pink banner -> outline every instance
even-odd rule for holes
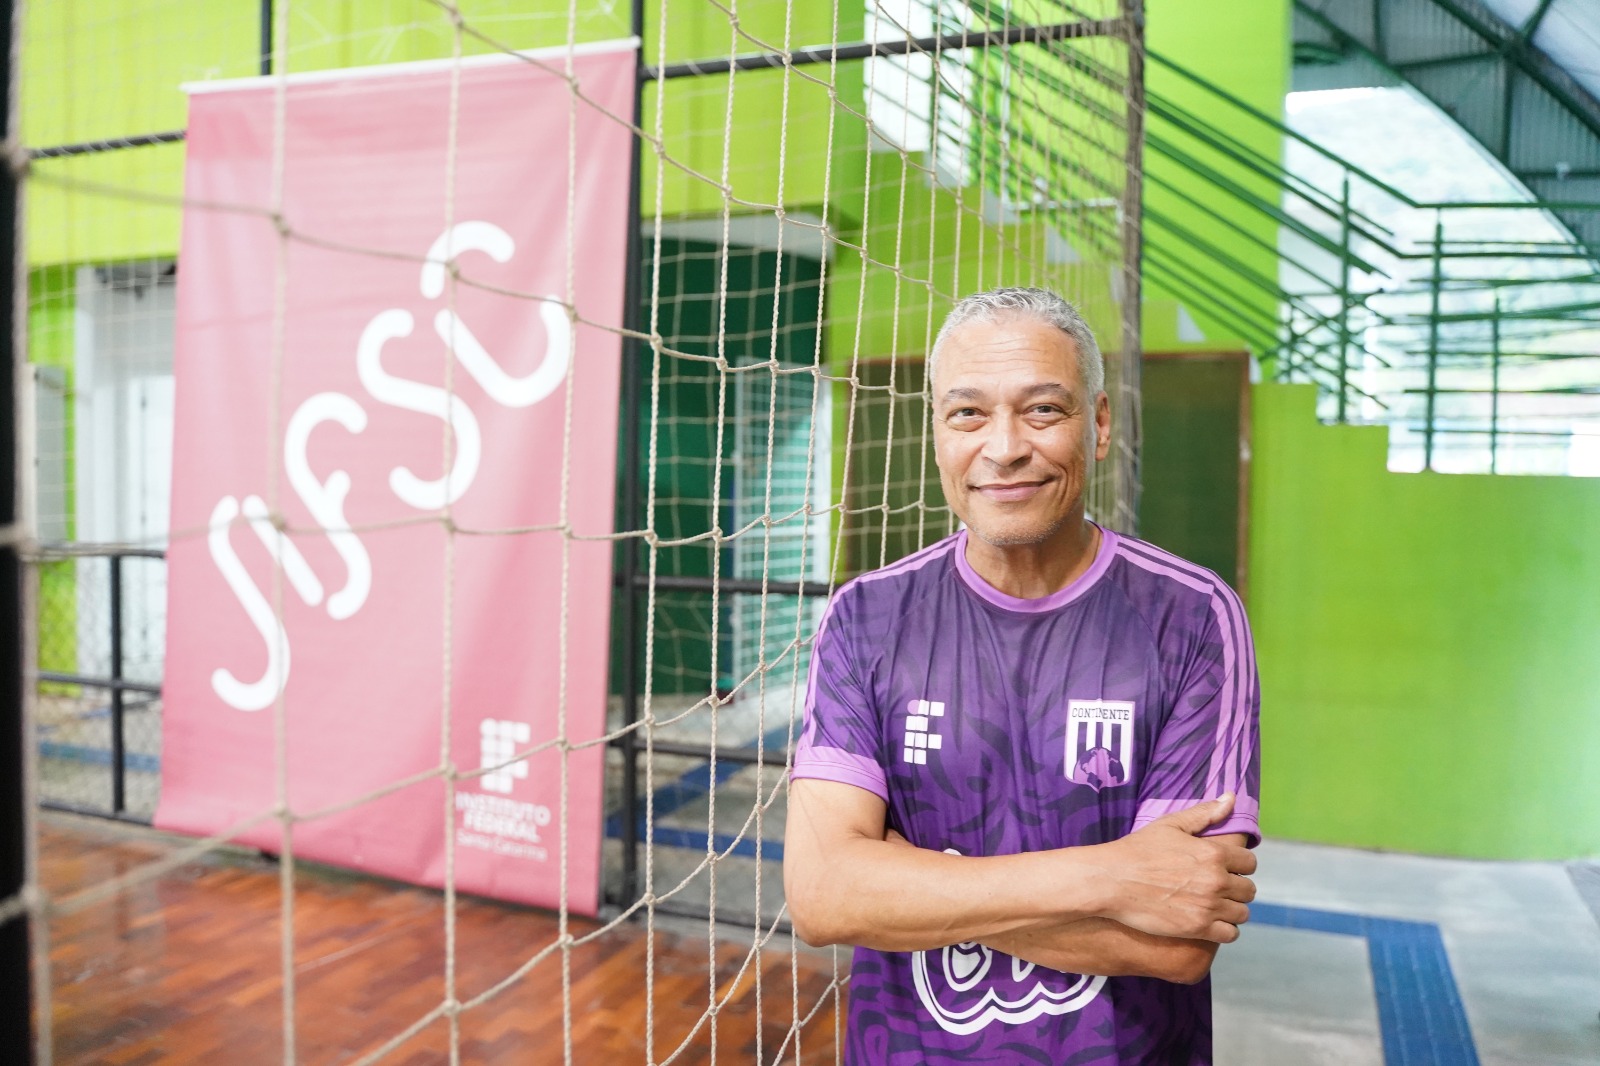
[[[597,910],[604,754],[596,743],[562,755],[558,742],[593,743],[605,730],[611,554],[612,515],[621,342],[611,327],[621,323],[628,192],[630,113],[634,44],[581,48],[572,60],[581,99],[560,74],[567,54],[466,60],[456,75],[442,62],[290,78],[284,93],[270,79],[206,88],[191,97],[178,303],[172,528],[160,827],[201,835],[222,831],[287,800],[296,854],[426,885],[443,884],[449,834],[461,890],[547,906],[559,903],[564,821],[568,905],[579,914]],[[242,833],[241,841],[277,852],[281,825],[270,819]],[[278,716],[285,722],[286,781],[279,784]],[[462,773],[447,812],[445,761]],[[282,230],[271,210],[281,182]]]

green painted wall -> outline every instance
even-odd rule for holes
[[[71,271],[63,267],[35,270],[30,277],[28,317],[29,361],[39,365],[59,368],[64,370],[67,396],[71,398],[74,379],[74,304]],[[76,562],[70,559],[40,563],[33,568],[38,577],[37,610],[40,623],[37,665],[42,671],[77,672],[77,627]],[[67,455],[75,454],[75,404],[68,402],[62,407],[65,423],[63,438]],[[69,477],[65,499],[68,539],[75,538],[75,486]]]
[[[1263,385],[1255,388],[1250,610],[1257,642],[1263,694],[1263,827],[1271,835],[1338,844],[1475,857],[1557,859],[1600,853],[1600,480],[1389,473],[1385,429],[1318,425],[1312,386]]]
[[[257,4],[208,0],[60,0],[30,6],[23,26],[22,135],[30,146],[48,146],[182,129],[186,120],[185,82],[252,76],[260,71],[260,28]],[[663,139],[670,162],[664,167],[663,210],[666,215],[721,212],[722,145],[730,92],[735,141],[726,179],[736,212],[779,201],[782,130],[791,149],[781,173],[782,200],[789,207],[817,210],[823,200],[827,169],[818,164],[832,106],[826,67],[790,81],[787,104],[781,70],[726,76],[681,80],[647,90],[643,129],[654,133],[657,101],[664,92]],[[183,160],[182,145],[162,145],[36,162],[28,191],[29,259],[36,264],[170,257],[177,252]],[[455,36],[444,11],[425,4],[396,5],[386,0],[301,0],[290,8],[287,55],[292,72],[450,56]],[[479,0],[459,4],[474,32],[461,38],[464,55],[565,45],[567,5],[549,0]],[[714,6],[689,0],[672,0],[666,21],[668,61],[759,50],[751,40],[732,36],[726,15]],[[825,5],[797,5],[787,26],[783,4],[768,2],[741,9],[740,28],[759,41],[828,41],[834,17]],[[604,40],[628,35],[626,5],[585,4],[580,14],[577,41]],[[834,130],[834,177],[860,172],[866,134],[859,122],[843,121]],[[860,184],[835,179],[836,210],[859,216]],[[861,64],[840,67],[839,98],[859,102]],[[655,212],[656,160],[648,150],[643,161],[645,214]],[[840,20],[842,40],[860,36],[861,14]],[[661,55],[652,29],[643,46],[648,63]]]
[[[252,74],[257,68],[255,4],[188,0],[60,0],[28,5],[22,27],[20,122],[25,143],[38,147],[182,129],[186,102],[178,86],[187,81]],[[66,263],[170,256],[176,251],[183,155],[180,145],[164,145],[35,162],[27,189],[28,255],[31,263]],[[111,189],[129,191],[141,199],[104,195]]]
[[[1142,328],[1146,350],[1178,349],[1177,314],[1179,299],[1205,335],[1208,349],[1262,348],[1275,329],[1278,301],[1258,283],[1277,280],[1277,224],[1265,213],[1241,211],[1239,199],[1172,156],[1153,149],[1146,152],[1146,285]],[[1196,3],[1191,0],[1147,0],[1147,45],[1151,51],[1169,59],[1266,114],[1281,118],[1291,73],[1290,0],[1229,0],[1225,3]],[[1220,108],[1216,97],[1154,60],[1147,67],[1147,90],[1210,122],[1225,125],[1229,137],[1273,160],[1281,159],[1281,136],[1265,123],[1243,120],[1237,110]],[[1147,135],[1275,206],[1278,195],[1276,185],[1164,120],[1152,116]],[[1181,292],[1172,281],[1174,276],[1198,283],[1206,295]]]

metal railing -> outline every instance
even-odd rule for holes
[[[1391,430],[1391,467],[1450,471],[1563,473],[1567,443],[1584,430],[1600,438],[1600,263],[1568,227],[1573,219],[1600,218],[1600,203],[1519,200],[1434,202],[1416,199],[1160,53],[1150,51],[1147,63],[1162,84],[1183,88],[1148,92],[1142,274],[1154,293],[1172,298],[1224,336],[1209,339],[1248,345],[1269,378],[1318,384],[1320,414],[1328,422],[1387,425]],[[1088,84],[1116,92],[1123,76],[1086,55],[1074,55],[1071,66],[1031,53],[1014,60],[1034,80],[1095,116],[1113,118]],[[1087,131],[1073,132],[1083,157],[1076,172],[1088,185],[1112,194],[1118,148]],[[1110,222],[1079,224],[1086,240],[1107,245],[1116,238]],[[1021,124],[1003,131],[1013,144],[1027,146],[1031,129]],[[1303,158],[1300,173],[1285,162],[1284,146]]]
[[[1146,206],[1146,278],[1233,332],[1256,352],[1266,377],[1319,385],[1319,415],[1328,422],[1387,425],[1391,430],[1391,468],[1462,472],[1568,473],[1561,460],[1575,435],[1600,432],[1600,262],[1562,220],[1600,216],[1600,203],[1534,201],[1432,202],[1415,199],[1165,57],[1151,52],[1151,67],[1186,82],[1209,101],[1203,114],[1151,92],[1148,184],[1185,205],[1186,214]],[[1292,146],[1314,161],[1315,177],[1290,170],[1284,160],[1251,147],[1252,140]],[[1216,225],[1202,230],[1187,215],[1209,211]],[[1206,179],[1195,193],[1191,177]]]
[[[42,807],[146,823],[152,818],[159,767],[159,663],[142,677],[130,676],[127,637],[129,626],[127,565],[130,560],[153,560],[161,565],[159,585],[164,586],[165,552],[160,549],[111,545],[66,543],[43,545],[26,560],[39,579],[39,666],[35,671]],[[144,595],[134,625],[146,634],[160,630],[162,611]],[[129,771],[151,779],[136,802],[130,802]],[[138,714],[138,742],[130,747],[130,716]],[[72,567],[72,573],[52,582],[50,568]],[[159,636],[145,642],[146,650],[159,653]],[[98,563],[105,565],[103,579],[85,565]],[[95,617],[103,601],[104,620]]]

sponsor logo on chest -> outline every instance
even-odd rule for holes
[[[918,699],[909,701],[904,727],[903,746],[903,761],[908,764],[923,765],[927,763],[929,751],[941,750],[943,737],[939,730],[945,711],[945,704],[941,702]]]
[[[1132,778],[1134,749],[1132,741],[1136,717],[1134,701],[1099,700],[1069,700],[1065,753],[1065,774],[1073,782],[1089,785],[1097,791],[1127,783]]]

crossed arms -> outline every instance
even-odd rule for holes
[[[1196,835],[1226,819],[1234,803],[1231,795],[1167,815],[1119,840],[1103,844],[1005,856],[964,857],[916,847],[886,827],[886,807],[882,798],[853,785],[814,779],[792,781],[785,838],[784,881],[790,916],[798,937],[812,945],[849,944],[885,951],[918,951],[969,941],[1060,971],[1112,976],[1139,975],[1192,984],[1207,975],[1219,944],[1232,942],[1249,916],[1256,862],[1241,833],[1206,838]]]

